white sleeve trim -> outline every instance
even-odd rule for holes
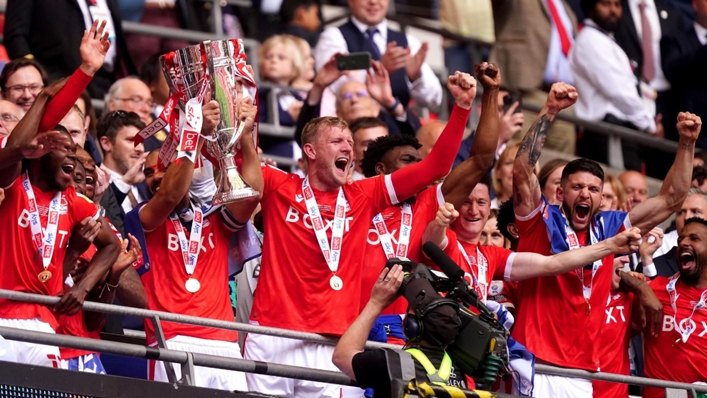
[[[632,223],[631,225],[629,214],[631,213],[626,213],[623,224],[625,229],[627,229],[627,230],[632,228]]]
[[[388,193],[388,195],[392,205],[396,205],[400,203],[395,192],[395,190],[392,182],[392,178],[390,174],[388,174],[384,176],[385,185]]]
[[[531,219],[535,216],[540,212],[542,211],[545,205],[545,201],[541,199],[541,202],[531,213],[526,216],[521,216],[514,212],[516,219],[520,221],[527,221]]]
[[[441,183],[436,185],[436,193],[437,201],[439,206],[444,206],[446,202],[446,201],[442,192],[442,185]]]
[[[517,253],[513,252],[509,256],[506,262],[504,273],[504,280],[507,281],[511,282],[512,280],[511,278],[512,268],[514,261],[515,257]]]

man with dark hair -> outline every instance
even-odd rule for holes
[[[144,183],[144,176],[142,169],[146,157],[142,143],[136,146],[131,140],[144,126],[138,115],[132,112],[116,111],[102,115],[97,124],[97,136],[104,155],[104,161],[101,168],[109,174],[111,184],[114,195],[107,194],[102,198],[101,203],[107,210],[107,216],[120,232],[124,234],[123,225],[124,216],[138,204],[148,198]],[[118,208],[115,207],[113,201],[117,202]]]
[[[513,202],[511,198],[501,204],[498,212],[497,221],[497,228],[510,243],[510,249],[513,251],[517,251],[519,236],[517,227],[515,221],[515,215],[513,209]]]
[[[26,111],[30,108],[35,99],[41,90],[48,84],[48,80],[46,72],[42,66],[33,59],[22,58],[11,61],[4,67],[0,76],[0,88],[2,91],[3,98],[16,104]]]
[[[667,175],[659,194],[634,207],[630,213],[612,211],[598,212],[602,196],[604,172],[596,162],[580,158],[565,166],[558,195],[562,202],[561,206],[551,206],[543,196],[533,169],[540,156],[549,125],[561,110],[571,106],[579,96],[573,86],[555,83],[535,122],[524,138],[516,156],[513,173],[513,201],[520,238],[518,250],[535,252],[546,255],[572,250],[604,240],[630,227],[639,227],[642,237],[678,210],[689,189],[695,143],[699,135],[701,124],[700,117],[687,113],[682,114],[677,123],[681,138],[672,168]],[[613,255],[593,263],[591,268],[556,276],[521,282],[518,287],[518,301],[524,303],[518,307],[514,337],[542,360],[553,365],[595,371],[600,370],[601,364],[596,345],[588,344],[599,332],[610,291]],[[535,396],[553,395],[549,392],[569,397],[589,397],[593,394],[590,381],[547,375],[536,375]]]
[[[321,26],[319,0],[283,0],[280,9],[280,16],[282,24],[284,25],[282,33],[291,35],[305,39],[312,49],[316,46],[319,35],[319,31]]]
[[[370,144],[379,137],[388,136],[388,129],[385,123],[378,118],[372,117],[364,117],[355,120],[349,127],[352,133],[354,141],[353,149],[354,153],[354,168],[351,177],[353,181],[359,180],[365,178],[362,168],[362,162],[365,152]]]
[[[707,186],[705,183],[707,180],[707,169],[703,166],[697,166],[693,168],[692,181],[692,186],[704,190]]]
[[[645,377],[688,383],[704,382],[707,378],[707,371],[704,366],[707,355],[707,313],[704,308],[707,297],[707,221],[701,218],[688,218],[678,238],[678,247],[676,255],[679,272],[670,277],[659,276],[649,284],[665,308],[665,312],[659,326],[662,331],[656,335],[645,334]],[[643,398],[653,398],[664,397],[665,390],[655,388],[643,387]]]
[[[497,108],[497,96],[501,81],[501,73],[495,65],[483,63],[476,66],[475,72],[484,88],[482,114],[479,122],[478,133],[468,159],[452,170],[442,183],[438,183],[420,192],[406,201],[386,209],[374,217],[368,231],[365,257],[367,261],[362,273],[363,282],[361,302],[362,307],[368,300],[369,294],[382,265],[389,257],[405,257],[418,262],[422,261],[421,246],[423,242],[422,235],[428,223],[434,219],[438,208],[446,202],[461,206],[479,180],[487,174],[492,165],[498,137],[499,118]],[[382,137],[370,144],[362,163],[362,168],[366,177],[371,177],[389,174],[423,161],[418,151],[421,146],[414,137],[399,135]],[[408,305],[402,297],[390,307],[384,310],[380,321],[390,332],[391,341],[400,341],[404,339],[401,333],[401,321],[400,314],[404,313]],[[470,94],[476,96],[475,85]]]

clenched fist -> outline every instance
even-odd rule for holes
[[[561,82],[553,84],[547,98],[545,106],[551,111],[557,113],[573,105],[578,100],[578,94],[575,88],[571,85],[566,83]]]
[[[471,109],[471,106],[476,94],[477,83],[476,79],[469,74],[457,71],[454,75],[449,75],[447,86],[455,100],[456,105],[465,109]]]
[[[459,217],[459,212],[455,209],[453,205],[449,203],[446,203],[442,206],[440,206],[436,215],[435,222],[441,226],[446,228]]]

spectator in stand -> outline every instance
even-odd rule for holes
[[[385,16],[388,10],[390,0],[347,0],[352,15],[348,22],[338,27],[329,27],[321,35],[314,52],[317,70],[321,70],[334,54],[341,53],[370,52],[372,60],[379,61],[389,74],[393,97],[406,108],[411,99],[421,106],[440,106],[442,99],[442,88],[438,78],[429,66],[424,63],[428,49],[427,43],[420,44],[419,40],[414,37],[388,28],[388,22]],[[365,80],[365,71],[350,73],[351,77],[361,82]],[[338,93],[344,81],[340,80],[332,86],[332,92]]]
[[[136,77],[127,77],[118,80],[112,85],[105,97],[104,102],[107,112],[119,111],[132,112],[138,115],[142,123],[146,125],[152,122],[152,112],[154,103],[150,88],[142,81]],[[144,147],[147,152],[160,147],[162,142],[158,133],[143,142]]]
[[[646,132],[652,134],[656,134],[656,123],[653,115],[649,112],[636,88],[638,83],[630,65],[628,58],[621,47],[615,42],[613,35],[619,27],[622,13],[621,0],[602,1],[594,0],[583,0],[582,5],[587,16],[584,22],[585,27],[579,34],[570,58],[570,63],[578,91],[582,94],[577,101],[576,116],[592,121],[602,121]],[[585,131],[577,154],[602,163],[608,163],[608,159],[623,158],[624,168],[631,170],[640,170],[643,160],[637,143],[624,141],[619,143],[622,149],[620,153],[614,150],[619,141],[591,131]]]
[[[352,138],[346,122],[337,118],[325,117],[314,119],[306,126],[302,135],[302,145],[309,171],[305,179],[270,167],[263,167],[265,186],[263,191],[262,208],[265,231],[260,276],[251,314],[251,322],[264,326],[286,328],[335,336],[341,336],[358,315],[361,292],[361,273],[367,233],[374,215],[409,198],[447,174],[452,165],[470,110],[471,77],[460,73],[449,77],[449,86],[460,86],[450,90],[458,94],[447,128],[433,151],[425,160],[388,174],[349,183],[347,179],[353,161]],[[246,342],[244,357],[248,359],[330,370],[337,369],[332,362],[333,347],[271,336],[250,334]],[[252,374],[246,374],[249,390],[273,395],[293,397],[361,397],[361,389]],[[331,244],[321,229],[314,229],[312,225],[327,225],[330,219],[335,230]],[[281,251],[282,247],[297,248],[298,255],[293,256]],[[323,214],[319,214],[317,203],[322,204]],[[267,231],[284,231],[288,234],[275,234]],[[335,249],[335,256],[329,256],[330,248]]]
[[[376,141],[378,137],[388,136],[388,130],[384,122],[377,118],[373,117],[362,117],[351,123],[350,128],[353,138],[354,165],[351,178],[354,182],[366,178],[361,168],[361,164],[366,150],[371,142]]]
[[[497,223],[497,227],[509,243],[509,249],[513,251],[517,251],[519,236],[517,227],[516,225],[512,199],[502,203],[498,211]]]
[[[147,181],[151,199],[132,210],[126,221],[130,231],[144,243],[145,253],[139,271],[147,292],[149,309],[227,321],[234,320],[229,293],[228,270],[228,238],[245,225],[259,201],[259,197],[223,205],[219,210],[207,213],[209,208],[190,196],[189,190],[194,172],[194,163],[187,157],[183,157],[163,171],[158,166],[158,149],[149,154],[147,168],[149,177]],[[168,349],[236,358],[242,358],[236,332],[227,330],[165,322],[163,327]],[[236,118],[244,127],[241,146],[243,176],[257,192],[263,192],[263,182],[259,160],[252,136],[258,110],[249,97],[239,103]],[[247,391],[244,373],[203,367],[195,367],[194,381],[197,386],[217,389]],[[211,135],[218,124],[220,115],[219,104],[212,100],[201,107],[205,119],[200,134]],[[166,364],[156,361],[150,361],[149,379],[168,382]],[[145,321],[147,343],[152,346],[157,344],[156,332],[151,322]],[[182,377],[179,367],[174,368],[177,378]],[[205,140],[199,138],[198,154]],[[196,247],[196,254],[188,248]]]
[[[4,43],[12,59],[23,58],[35,59],[45,67],[50,81],[70,75],[81,63],[84,54],[76,49],[85,34],[84,30],[89,31],[100,21],[105,22],[105,31],[107,38],[116,44],[109,48],[102,65],[98,67],[88,89],[93,98],[102,98],[112,83],[118,78],[137,73],[127,50],[116,0],[95,1],[85,0],[78,0],[73,4],[66,2],[57,2],[53,0],[8,0],[4,33]]]
[[[12,102],[5,100],[0,100],[0,140],[3,140],[11,134],[13,130],[24,114],[24,110]]]
[[[556,158],[549,161],[541,168],[538,177],[539,183],[542,190],[542,194],[548,199],[548,203],[552,205],[560,205],[562,202],[558,195],[558,190],[561,186],[561,177],[564,166],[569,162],[563,159]]]
[[[428,122],[417,131],[415,135],[421,146],[421,147],[418,151],[422,159],[428,156],[440,136],[446,125],[444,122],[434,120]]]
[[[513,143],[506,146],[506,147],[494,165],[493,174],[493,187],[495,194],[495,198],[491,202],[491,208],[496,209],[500,208],[501,203],[505,202],[510,199],[513,191],[513,166],[515,157],[519,149],[521,143],[517,141]]]
[[[78,106],[74,105],[66,116],[61,120],[59,124],[66,128],[67,132],[71,135],[73,142],[79,146],[77,147],[83,148],[86,142],[87,132],[85,129],[85,117]]]
[[[304,39],[312,49],[316,46],[319,36],[321,25],[319,4],[320,0],[283,0],[280,9],[280,16],[283,26],[282,33],[292,35]]]
[[[656,295],[665,308],[663,318],[650,326],[661,329],[657,335],[645,334],[645,377],[689,383],[704,382],[707,378],[707,372],[704,366],[707,350],[706,338],[707,312],[703,311],[707,285],[707,264],[705,260],[707,249],[704,243],[707,236],[707,222],[701,218],[691,218],[686,220],[678,240],[678,248],[676,255],[678,272],[670,277],[660,276],[653,280],[650,285]],[[665,397],[663,389],[643,387],[643,398]]]
[[[493,246],[507,249],[511,249],[511,243],[501,232],[498,228],[498,218],[499,210],[495,209],[490,209],[489,216],[480,235],[479,244],[482,246]],[[489,285],[488,300],[496,302],[503,305],[512,315],[515,315],[515,292],[517,288],[517,283],[509,282],[495,279],[491,281]]]
[[[0,76],[0,89],[2,89],[3,98],[18,105],[26,112],[31,106],[37,96],[47,83],[48,79],[45,70],[36,60],[22,58],[11,61],[4,67]]]
[[[368,73],[365,84],[355,81],[347,81],[341,88],[336,99],[337,116],[350,123],[361,117],[377,117],[385,122],[391,135],[399,134],[414,135],[416,130],[416,122],[419,122],[411,112],[406,111],[402,104],[396,100],[390,87],[388,73],[380,63],[372,60],[372,69]],[[335,55],[318,72],[315,78],[313,86],[304,102],[295,132],[295,138],[300,144],[303,127],[312,119],[321,116],[321,102],[326,88],[347,73],[337,70]],[[385,108],[387,112],[380,110],[381,106]]]
[[[618,178],[623,185],[627,200],[630,201],[632,206],[635,206],[643,202],[648,199],[648,185],[646,177],[642,174],[636,171],[629,170],[620,174]]]
[[[299,94],[303,97],[306,97],[307,93],[313,86],[313,79],[315,78],[316,74],[314,66],[315,64],[314,58],[312,54],[312,48],[304,39],[290,35],[284,35],[294,41],[298,47],[303,60],[303,66],[299,78],[292,83],[292,86],[303,91]]]
[[[703,0],[694,0],[692,4],[696,13],[695,22],[669,34],[663,33],[661,43],[662,67],[666,77],[672,86],[671,107],[666,113],[665,120],[673,120],[681,109],[694,113],[701,117],[707,117],[707,78],[703,72],[707,67],[707,2]],[[707,150],[707,140],[702,136],[697,147]],[[675,139],[672,135],[668,135],[668,138]],[[670,133],[669,129],[666,133]]]
[[[676,229],[661,236],[656,236],[655,241],[651,243],[646,241],[641,245],[640,252],[644,268],[648,268],[653,263],[659,276],[670,277],[679,271],[677,260],[678,239],[679,235],[683,230],[686,220],[693,218],[703,218],[707,217],[707,192],[693,187],[688,192],[688,196],[682,204],[681,208],[675,215],[675,223]]]
[[[145,126],[136,113],[120,111],[105,113],[99,120],[97,128],[99,141],[105,157],[101,166],[108,174],[113,188],[106,192],[100,203],[106,210],[106,215],[115,227],[125,236],[124,221],[125,215],[140,203],[148,198],[148,192],[144,182],[145,176],[142,170],[146,157],[142,143],[135,146],[131,139]]]
[[[85,128],[87,132],[86,137],[86,141],[83,148],[90,154],[94,161],[98,164],[102,163],[102,155],[97,142],[96,129],[96,125],[97,119],[95,111],[91,102],[91,98],[87,91],[84,91],[74,105],[78,106],[85,118]]]
[[[491,53],[491,61],[497,64],[505,73],[504,86],[513,91],[521,93],[523,102],[538,105],[543,103],[552,84],[556,82],[573,83],[573,78],[569,63],[569,57],[577,30],[577,22],[574,14],[565,0],[536,1],[518,0],[492,0],[495,34],[496,40]],[[576,138],[575,125],[566,122],[554,121],[546,140],[548,148],[575,155]],[[536,114],[524,111],[525,117],[525,124],[522,131],[527,131]]]
[[[676,211],[688,192],[695,144],[700,131],[699,118],[690,114],[682,114],[678,124],[681,138],[672,168],[666,176],[659,194],[634,207],[630,212],[598,212],[605,173],[596,162],[586,159],[576,159],[564,167],[562,179],[562,208],[547,205],[532,169],[540,156],[549,125],[559,112],[574,103],[578,96],[574,88],[566,84],[555,84],[535,123],[522,142],[515,161],[513,172],[514,206],[520,239],[518,250],[545,253],[557,253],[589,245],[612,236],[628,227],[639,227],[643,236]],[[519,284],[518,300],[522,303],[517,314],[514,336],[541,360],[554,365],[596,371],[601,367],[596,344],[584,344],[599,332],[610,291],[610,280],[607,274],[612,271],[613,256],[608,256],[594,264],[593,269],[577,273],[571,272],[551,278],[543,278]],[[570,397],[591,397],[592,389],[590,381],[562,377],[536,374],[534,395],[540,397],[555,395]],[[578,280],[586,287],[588,282],[591,288],[579,289]]]
[[[599,208],[600,211],[608,211],[612,210],[615,211],[620,209],[624,204],[626,202],[624,186],[618,178],[610,174],[606,174],[603,185],[601,204]]]
[[[490,209],[489,216],[482,230],[479,242],[482,246],[491,246],[502,247],[508,249],[510,245],[510,243],[501,233],[498,228],[498,209]]]
[[[98,208],[89,200],[77,194],[71,185],[72,173],[76,166],[75,147],[68,133],[52,131],[37,134],[48,101],[56,96],[64,83],[60,82],[48,87],[39,94],[31,108],[15,128],[6,145],[0,152],[0,186],[4,187],[4,199],[0,219],[7,227],[4,232],[5,247],[2,251],[1,271],[4,276],[0,282],[0,288],[50,296],[63,295],[53,310],[45,306],[4,300],[0,301],[0,323],[4,326],[53,333],[57,326],[55,314],[73,314],[80,309],[87,295],[116,261],[120,248],[107,222],[98,217],[98,230],[94,240],[97,250],[83,278],[68,290],[64,290],[63,263],[68,241],[74,233],[74,228],[88,223],[95,218]],[[18,362],[51,367],[59,358],[59,351],[57,347],[21,342],[9,342],[17,357]],[[20,164],[25,163],[24,172]]]
[[[291,87],[293,83],[301,77],[304,65],[303,57],[296,42],[287,36],[279,35],[270,38],[264,42],[260,48],[260,76],[264,82],[284,87]],[[270,107],[270,96],[274,96],[277,104],[277,116],[281,126],[294,126],[300,114],[304,99],[298,91],[290,89],[265,87],[258,88],[259,104],[259,116],[260,122],[267,122],[276,116],[270,114],[275,110]],[[294,140],[283,138],[261,137],[259,145],[265,153],[294,159],[299,157],[299,150]]]
[[[693,168],[692,185],[694,187],[701,188],[699,189],[705,190],[707,186],[707,168],[701,166],[697,166]]]

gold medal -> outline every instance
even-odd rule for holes
[[[43,283],[45,283],[52,277],[52,273],[49,271],[45,269],[45,270],[39,273],[38,276],[39,280]]]
[[[343,287],[343,282],[341,278],[336,275],[333,275],[330,279],[330,285],[332,289],[338,291],[342,289]]]

